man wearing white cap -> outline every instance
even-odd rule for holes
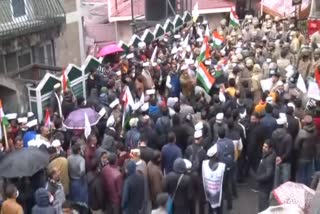
[[[24,147],[27,148],[28,146],[28,142],[32,140],[35,140],[37,136],[37,131],[36,133],[38,123],[37,119],[33,119],[35,120],[32,120],[25,125],[28,127],[28,131],[24,134],[23,139]]]
[[[276,162],[275,177],[274,186],[275,188],[279,186],[287,181],[289,181],[291,177],[291,162],[293,146],[293,140],[286,127],[287,126],[287,122],[286,115],[281,114],[279,118],[276,120],[278,127],[278,128],[273,131],[271,138],[271,144],[272,142],[277,157],[276,158]]]
[[[226,167],[224,179],[223,190],[226,195],[227,205],[227,209],[230,210],[232,209],[232,185],[235,167],[235,149],[233,141],[227,138],[226,135],[226,128],[222,127],[219,127],[217,133],[218,131],[218,139],[215,144],[217,145],[218,155],[218,160],[226,164]]]
[[[221,112],[217,114],[216,117],[216,121],[213,126],[213,141],[215,142],[218,138],[218,130],[220,127],[224,127],[226,130],[227,126],[226,123],[224,121],[224,114]]]
[[[223,190],[224,172],[225,172],[226,165],[218,160],[218,154],[217,156],[218,151],[217,144],[216,144],[210,148],[207,152],[207,156],[209,157],[209,160],[204,160],[202,164],[202,176],[204,184],[203,185],[205,193],[206,200],[208,201],[209,205],[209,213],[215,213],[219,214],[222,213],[223,207],[223,198],[222,194]]]
[[[127,133],[125,139],[125,145],[130,149],[136,149],[138,146],[139,141],[140,137],[140,133],[137,128],[138,126],[139,119],[135,117],[133,118],[131,118],[129,122],[130,128],[130,129]]]
[[[194,196],[195,200],[193,200],[194,204],[193,208],[197,208],[196,204],[198,204],[199,208],[199,213],[204,213],[205,197],[204,199],[203,185],[201,173],[201,169],[202,163],[206,158],[206,152],[204,148],[203,147],[202,128],[194,131],[194,140],[192,144],[188,146],[185,152],[185,158],[187,158],[192,164],[191,173],[191,177],[195,186],[194,191]],[[194,212],[196,212],[195,209]]]

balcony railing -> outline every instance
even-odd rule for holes
[[[10,39],[11,38],[51,28],[65,23],[66,19],[65,13],[60,0],[0,0],[0,40]]]

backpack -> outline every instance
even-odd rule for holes
[[[217,144],[218,149],[218,153],[219,161],[220,161],[226,164],[226,168],[229,169],[233,167],[234,166],[235,158],[235,151],[234,146],[232,140],[231,143],[233,144],[231,144],[224,142],[218,141]]]

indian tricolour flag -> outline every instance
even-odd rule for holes
[[[202,84],[203,87],[208,93],[212,87],[212,86],[215,82],[215,78],[211,75],[205,65],[201,62],[199,62],[199,65],[197,71],[197,77],[198,81]]]
[[[0,120],[1,124],[0,131],[0,141],[3,137],[3,131],[7,131],[6,130],[2,130],[3,125],[5,127],[9,125],[9,123],[4,113],[2,105],[2,100],[0,100]]]
[[[200,53],[198,59],[198,61],[199,63],[204,61],[206,57],[206,49],[207,47],[205,42],[204,41],[201,47]]]
[[[69,87],[70,90],[70,84],[66,71],[66,69],[63,69],[62,74],[62,88],[64,93]]]
[[[224,37],[219,34],[218,31],[214,31],[213,34],[213,41],[214,47],[220,47],[224,41]]]
[[[232,27],[240,26],[239,18],[238,17],[234,9],[235,8],[231,8],[230,15],[230,25],[234,26]]]

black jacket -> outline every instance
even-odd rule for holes
[[[302,128],[298,133],[297,137],[295,141],[295,145],[294,146],[298,156],[297,155],[298,159],[308,160],[312,160],[315,158],[316,154],[316,145],[319,139],[318,138],[317,132],[314,125],[313,124],[311,125],[307,125]]]
[[[276,155],[277,156],[278,156],[282,159],[282,163],[289,162],[291,158],[292,155],[293,143],[291,135],[289,134],[286,128],[277,128],[272,134],[271,141],[273,145]]]
[[[143,204],[145,201],[145,194],[143,194],[145,191],[145,180],[144,176],[136,172],[136,166],[134,162],[130,161],[129,162],[126,167],[128,172],[128,176],[125,180],[123,189],[122,200],[122,208],[124,212],[124,214],[139,214],[142,208],[143,208]]]
[[[276,154],[272,151],[270,151],[270,152],[264,155],[263,156],[260,163],[257,171],[256,178],[258,185],[258,190],[264,192],[269,192],[272,190],[273,186],[274,177],[275,165]]]
[[[103,186],[102,177],[100,173],[95,173],[91,171],[90,171],[87,176],[88,180],[88,191],[89,207],[93,210],[104,210],[106,201],[104,195],[103,189],[102,186]]]
[[[140,156],[143,161],[145,161],[146,164],[153,159],[154,153],[155,150],[154,150],[151,148],[147,146],[141,146],[139,147],[140,151]]]
[[[290,115],[287,114],[288,131],[290,135],[291,135],[293,140],[295,140],[300,128],[299,119],[295,118],[294,116]]]
[[[192,187],[192,181],[190,176],[188,175],[184,175],[177,190],[173,201],[174,203],[174,214],[189,214],[191,210],[190,202],[191,202],[193,198]],[[165,191],[168,192],[171,197],[172,197],[176,189],[179,178],[181,174],[180,174],[176,172],[170,172],[165,178]]]

